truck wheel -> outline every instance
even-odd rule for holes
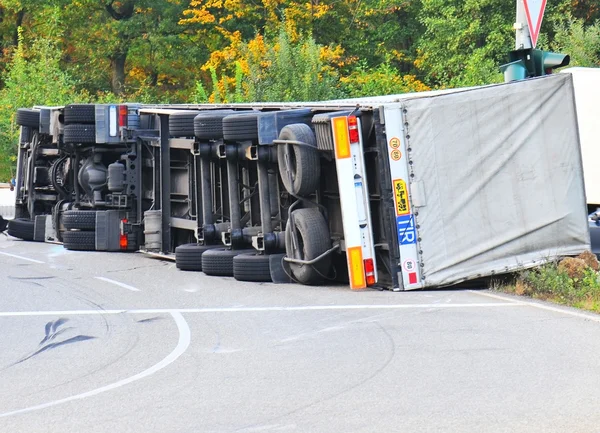
[[[64,115],[64,125],[79,124],[95,124],[95,104],[71,104],[66,106],[63,111]]]
[[[331,243],[329,229],[326,220],[317,208],[309,208],[305,209],[299,209],[292,212],[293,222],[296,228],[298,245],[294,247],[292,239],[292,224],[288,223],[285,233],[286,255],[291,258],[308,261],[316,258],[331,248]],[[298,282],[309,285],[320,283],[330,270],[331,264],[331,257],[327,256],[313,265],[306,265],[290,263],[290,269],[294,277]]]
[[[64,127],[63,139],[64,143],[83,144],[94,144],[96,140],[96,133],[94,125],[78,124],[71,124]]]
[[[202,256],[202,270],[206,275],[221,276],[234,276],[233,265],[233,258],[238,255],[254,251],[250,249],[236,250],[231,250],[223,248],[216,248],[205,252]]]
[[[16,218],[8,222],[8,228],[7,230],[8,234],[14,237],[29,241],[33,241],[35,233],[35,222],[28,219],[22,218]]]
[[[293,124],[284,127],[279,135],[279,139],[284,140],[299,141],[307,144],[307,146],[303,145],[282,144],[278,146],[278,164],[281,179],[287,191],[298,196],[305,196],[315,191],[319,185],[320,177],[320,156],[317,148],[315,135],[309,126],[305,124]],[[289,161],[289,167],[287,167],[287,161]]]
[[[69,210],[64,212],[63,217],[63,224],[65,229],[69,230],[73,229],[90,230],[95,230],[96,215],[96,211],[80,210]]]
[[[223,138],[223,118],[236,112],[232,110],[217,110],[198,114],[194,119],[194,135],[198,138],[205,140],[215,140]]]
[[[63,245],[66,249],[70,250],[89,251],[95,251],[95,231],[65,231],[63,234]]]
[[[261,254],[256,252],[252,253],[240,254],[233,258],[233,275],[236,280],[241,281],[271,282],[270,264],[269,255]]]
[[[248,112],[246,113],[234,114],[227,116],[223,119],[223,138],[227,141],[244,141],[249,140],[256,141],[258,138],[258,117],[263,113],[259,112]]]
[[[39,129],[40,123],[40,112],[32,109],[21,108],[17,110],[16,119],[16,123],[21,126],[25,126],[37,129]]]
[[[183,111],[178,113],[174,113],[169,116],[169,132],[170,136],[175,137],[194,137],[194,118],[198,115],[198,111]]]
[[[175,250],[176,262],[176,268],[187,271],[202,271],[202,256],[206,251],[217,248],[217,246],[205,245],[200,245],[193,243],[178,246]]]

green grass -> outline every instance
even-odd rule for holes
[[[15,171],[16,167],[15,168],[16,163],[2,159],[0,157],[0,182],[8,182],[12,179],[14,171]]]
[[[512,281],[496,285],[493,289],[513,294],[554,302],[560,304],[600,313],[600,273],[596,270],[598,265],[588,261],[592,254],[587,254],[586,260],[570,258],[560,262],[552,262],[537,268],[522,271],[514,276]]]

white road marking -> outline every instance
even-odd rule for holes
[[[600,323],[600,315],[594,315],[594,313],[588,313],[573,311],[566,308],[555,307],[535,302],[523,300],[516,300],[509,297],[490,293],[488,292],[483,292],[472,290],[467,290],[467,291],[478,295],[496,299],[500,299],[517,305],[528,306],[540,309],[564,314],[593,321]]]
[[[102,277],[94,277],[95,279],[110,283],[126,289],[132,291],[140,291],[140,290],[127,284],[116,281],[108,278]]]
[[[65,398],[13,411],[0,414],[0,418],[21,414],[44,409],[65,403],[93,396],[116,389],[147,377],[157,372],[166,367],[175,361],[186,351],[190,344],[191,338],[191,333],[188,324],[180,313],[176,312],[172,312],[171,314],[177,326],[179,333],[179,337],[178,342],[175,348],[169,355],[159,362],[151,367],[133,376],[90,391]]]
[[[488,302],[486,303],[450,304],[401,304],[379,305],[329,305],[299,306],[247,307],[214,307],[179,309],[139,309],[91,310],[40,311],[0,312],[0,317],[52,316],[59,315],[103,315],[126,314],[169,314],[178,313],[182,314],[199,313],[274,312],[306,311],[341,310],[379,310],[402,309],[435,309],[468,308],[509,307],[520,306],[513,302],[496,303]]]
[[[29,258],[17,255],[4,252],[0,252],[0,255],[3,255],[19,259],[35,263],[40,264],[44,264],[45,262]]]

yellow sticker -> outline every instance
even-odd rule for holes
[[[400,160],[402,155],[400,151],[401,150],[396,149],[391,152],[391,157],[393,161],[398,161]]]
[[[410,213],[410,206],[408,198],[408,193],[406,183],[403,179],[397,179],[393,181],[396,209],[396,215],[398,216],[405,215]]]
[[[399,138],[395,137],[393,137],[390,141],[390,143],[389,143],[392,148],[395,149],[399,148],[401,143],[400,142]]]

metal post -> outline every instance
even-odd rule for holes
[[[238,184],[238,166],[237,161],[228,158],[227,162],[228,182],[228,186],[230,206],[230,220],[232,233],[241,229],[241,219],[240,200]]]
[[[259,195],[261,226],[263,235],[272,232],[272,228],[271,213],[272,215],[271,206],[270,185],[268,173],[268,162],[258,160],[258,177]]]
[[[202,205],[202,214],[203,224],[207,225],[209,224],[213,224],[212,205],[211,175],[210,166],[210,161],[208,156],[200,156],[200,185]]]
[[[169,128],[169,117],[165,114],[160,114],[160,150],[161,172],[160,187],[161,191],[160,198],[160,205],[162,213],[162,246],[163,252],[169,252],[171,241],[171,229],[170,225],[171,211],[171,189],[170,166]]]
[[[530,30],[528,26],[523,0],[517,0],[516,9],[516,21],[513,27],[516,31],[515,50],[532,48],[531,36],[530,35]]]

